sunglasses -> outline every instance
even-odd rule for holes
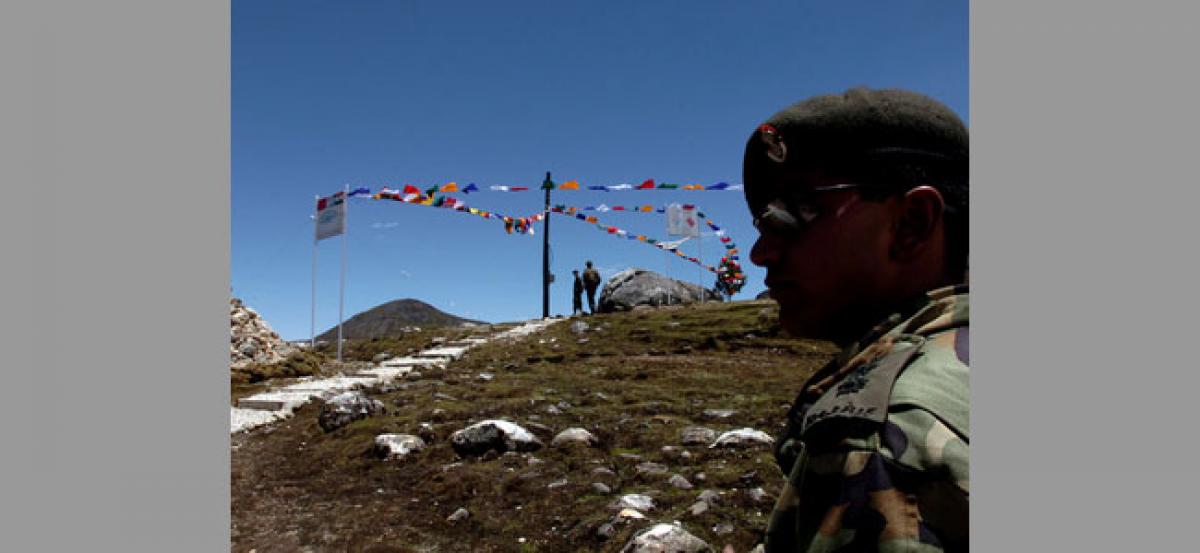
[[[769,233],[786,236],[793,236],[803,232],[825,212],[815,201],[816,196],[821,193],[866,188],[865,185],[847,183],[806,188],[785,198],[778,198],[768,202],[762,212],[753,219],[753,225],[761,233]]]

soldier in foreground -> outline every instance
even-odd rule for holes
[[[743,169],[746,199],[760,236],[751,252],[751,261],[767,269],[766,284],[780,307],[780,326],[793,335],[834,340],[844,351],[801,386],[774,454],[788,480],[770,517],[764,543],[767,552],[864,551],[966,551],[968,546],[969,348],[967,269],[968,130],[956,115],[940,103],[910,91],[857,89],[840,94],[813,97],[782,110],[756,129],[746,145]]]

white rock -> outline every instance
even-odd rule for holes
[[[622,553],[690,553],[711,552],[712,548],[707,543],[678,526],[670,524],[660,523],[638,534],[622,549]]]
[[[729,447],[746,448],[760,446],[771,446],[774,442],[774,438],[764,432],[750,428],[743,428],[722,433],[709,447],[711,448],[724,447]]]
[[[653,499],[647,495],[637,494],[625,494],[609,505],[613,509],[623,509],[628,508],[640,511],[649,511],[654,509],[655,505]]]
[[[405,457],[410,453],[422,450],[426,444],[420,437],[412,435],[402,434],[381,434],[376,437],[374,441],[376,449],[379,452],[387,459],[395,459]]]
[[[560,447],[575,444],[584,445],[590,447],[596,447],[599,443],[599,439],[585,429],[574,427],[562,431],[553,438],[551,444],[552,447]]]
[[[479,455],[489,450],[506,451],[533,451],[539,449],[543,446],[542,442],[526,429],[511,422],[497,419],[490,419],[479,422],[455,432],[451,437],[451,445],[460,456]]]

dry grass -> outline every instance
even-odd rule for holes
[[[276,427],[233,436],[232,510],[234,551],[536,551],[618,551],[635,531],[657,521],[677,521],[718,549],[727,543],[744,552],[756,539],[783,479],[769,450],[711,450],[702,446],[688,446],[689,460],[662,452],[663,445],[680,446],[680,429],[694,424],[720,431],[749,426],[775,434],[802,380],[833,353],[830,344],[779,337],[773,301],[751,301],[639,311],[582,318],[591,328],[577,336],[567,321],[523,340],[479,346],[445,370],[427,371],[422,380],[405,382],[400,389],[372,395],[386,404],[389,412],[326,434],[316,424],[317,405],[309,405]],[[504,418],[528,427],[548,445],[532,455],[513,453],[461,460],[447,443],[451,432],[486,418]],[[371,453],[373,437],[383,432],[415,433],[422,422],[432,424],[437,438],[426,450],[400,461],[382,461]],[[617,533],[605,541],[596,531],[616,513],[606,505],[627,492],[651,494],[658,506],[646,521],[617,527]],[[586,428],[601,439],[600,448],[548,448],[554,434],[573,425]],[[724,492],[723,500],[698,517],[687,511],[704,488]],[[668,475],[639,478],[633,467],[647,460],[669,466]],[[672,473],[682,474],[696,486],[689,490],[676,489],[665,482]],[[705,409],[731,409],[737,412],[729,419],[704,418]],[[452,525],[445,518],[461,506],[471,512],[469,519]],[[745,491],[760,486],[773,498],[756,504]],[[601,481],[613,489],[612,495],[598,495],[591,483]],[[732,524],[735,532],[718,536],[712,528],[719,523]],[[609,468],[616,476],[592,475],[596,466]],[[376,346],[363,346],[354,355],[369,356]],[[477,378],[482,371],[495,374],[490,382]],[[546,410],[563,403],[558,414]],[[566,478],[566,486],[547,487]]]

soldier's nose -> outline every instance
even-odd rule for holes
[[[756,265],[763,267],[767,267],[778,262],[779,260],[781,244],[779,238],[771,236],[767,234],[762,234],[755,242],[750,253],[750,261]]]

